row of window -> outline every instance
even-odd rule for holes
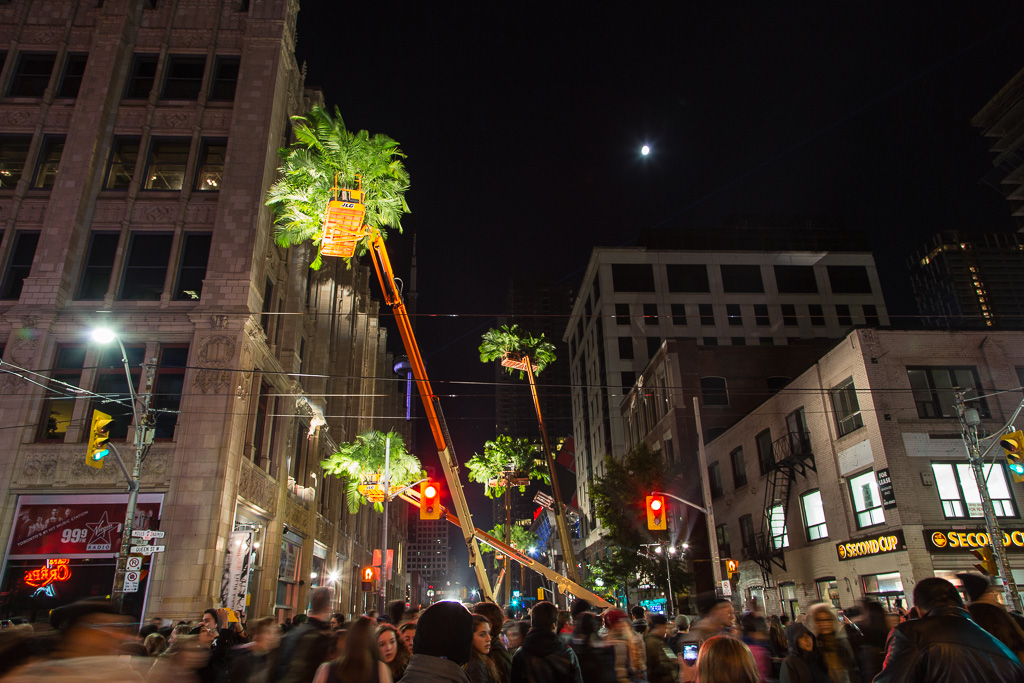
[[[197,100],[202,92],[207,92],[209,101],[232,102],[235,97],[240,61],[239,56],[219,55],[215,57],[208,84],[204,89],[207,59],[205,55],[168,55],[160,83],[156,79],[160,62],[159,54],[134,54],[123,96],[126,100],[147,100],[155,86],[159,86],[159,98],[165,100]],[[57,64],[57,54],[53,52],[21,52],[17,56],[6,92],[7,97],[39,98],[43,96]],[[81,53],[69,53],[63,61],[55,92],[56,98],[71,99],[77,98],[89,56]],[[6,59],[5,53],[0,53],[0,71]]]
[[[721,277],[722,291],[726,293],[762,293],[766,291],[761,264],[665,264],[665,273],[669,292],[686,293],[708,293],[712,291],[709,270],[717,268]],[[777,292],[788,294],[813,294],[821,291],[814,266],[794,265],[773,265],[772,270]],[[655,264],[611,264],[613,288],[617,292],[656,292]],[[831,292],[838,294],[871,294],[872,290],[867,267],[858,265],[828,265],[824,269]]]
[[[182,190],[190,180],[195,191],[219,191],[225,162],[227,141],[217,138],[203,138],[194,163],[189,164],[192,143],[190,138],[160,137],[151,139],[143,163],[139,163],[141,138],[129,136],[118,136],[113,140],[105,169],[103,187],[107,190],[126,189],[141,169],[143,175],[137,179],[141,188],[147,190]],[[12,188],[29,168],[28,157],[32,140],[31,135],[2,135],[0,139],[0,187]],[[65,143],[65,136],[45,135],[28,183],[32,189],[49,189],[54,186]]]
[[[695,318],[701,326],[714,326],[716,322],[714,305],[709,303],[690,304],[690,314],[685,303],[671,303],[670,308],[671,313],[669,317],[672,325],[685,326]],[[812,326],[826,326],[825,308],[819,304],[808,304],[806,317]],[[641,320],[646,326],[658,325],[660,318],[657,303],[643,303]],[[755,327],[768,327],[772,325],[767,304],[753,304],[753,310]],[[741,304],[725,304],[726,319],[729,326],[742,326],[744,322]],[[785,326],[798,327],[799,321],[796,304],[781,304],[782,321]],[[849,304],[836,304],[835,309],[836,318],[839,325],[852,325],[854,321],[854,311]],[[615,307],[616,325],[628,326],[633,319],[629,303],[617,303]],[[868,304],[860,306],[865,324],[877,326],[880,322],[877,306]],[[696,316],[692,313],[696,307]]]
[[[117,298],[124,300],[159,300],[165,289],[175,237],[171,232],[131,232],[129,237],[120,279],[115,290]],[[102,300],[110,290],[121,234],[117,232],[94,231],[90,235],[86,257],[75,295],[75,300]],[[196,300],[200,298],[207,268],[212,236],[209,232],[185,232],[182,237],[182,244],[172,287],[174,300]],[[0,282],[0,299],[13,300],[19,299],[25,279],[31,274],[32,265],[40,234],[34,231],[17,231],[3,278]]]

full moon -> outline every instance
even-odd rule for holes
[[[651,148],[647,145],[643,145],[641,149],[641,154],[645,156],[649,154]]]

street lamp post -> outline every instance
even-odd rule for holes
[[[125,595],[124,587],[126,568],[131,546],[133,524],[140,486],[141,466],[153,441],[154,433],[154,421],[151,409],[152,389],[154,374],[154,361],[142,364],[146,371],[146,380],[145,391],[141,397],[142,409],[140,414],[138,403],[140,397],[136,394],[124,344],[118,335],[109,329],[102,328],[94,331],[93,336],[95,341],[105,344],[115,340],[120,349],[131,401],[133,421],[135,457],[131,475],[128,479],[129,495],[116,567],[114,582],[111,593],[113,605],[118,612],[122,612]],[[115,457],[120,458],[115,449]],[[126,468],[122,465],[122,470],[126,472]]]

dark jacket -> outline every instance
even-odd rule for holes
[[[572,636],[570,645],[579,662],[583,683],[615,683],[615,655],[613,650],[607,646],[594,644],[589,637]]]
[[[402,678],[402,683],[471,683],[469,678],[461,665],[444,658],[421,654],[413,654]]]
[[[883,669],[873,683],[933,683],[1024,683],[1024,667],[1008,648],[972,621],[965,610],[953,606],[933,609],[920,619],[908,621],[895,628],[889,636]]]
[[[512,656],[498,634],[492,638],[491,647],[489,655],[497,670],[500,683],[510,683]]]
[[[580,666],[575,654],[553,631],[531,628],[524,640],[522,646],[512,658],[511,683],[583,683]]]
[[[278,654],[277,676],[274,680],[284,683],[310,683],[314,679],[317,669],[326,659],[330,649],[331,641],[329,623],[310,616],[306,621],[288,632],[282,641]]]
[[[788,626],[786,630],[786,636],[789,647],[788,653],[781,665],[780,678],[780,683],[830,683],[830,679],[815,649],[811,653],[800,650],[797,640],[803,635],[808,635],[814,640],[814,636],[803,624],[795,623]]]
[[[669,647],[664,637],[653,635],[647,635],[644,640],[647,658],[647,680],[651,683],[675,683],[678,677],[676,658]]]

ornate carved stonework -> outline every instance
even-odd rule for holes
[[[285,522],[289,527],[298,530],[304,529],[311,511],[310,506],[300,499],[293,495],[288,495],[287,500]]]
[[[49,111],[46,118],[46,126],[65,129],[69,126],[72,112],[70,109],[60,108],[61,109],[54,108]]]
[[[228,315],[211,315],[211,324],[214,329],[226,329],[228,320]]]
[[[36,333],[31,329],[22,329],[17,335],[17,340],[5,351],[5,360],[23,368],[31,368],[36,358],[39,345]],[[2,390],[10,395],[28,383],[17,375],[8,373],[3,375]]]
[[[136,109],[122,109],[118,112],[117,123],[118,128],[123,130],[127,128],[136,129],[140,129],[144,125],[145,119],[145,111]]]
[[[134,220],[137,222],[143,222],[153,224],[169,224],[175,221],[177,214],[177,207],[171,204],[137,204],[134,210]]]
[[[317,514],[316,519],[316,524],[315,539],[327,544],[328,546],[333,545],[335,538],[335,534],[334,525],[321,515]]]
[[[182,111],[158,112],[159,119],[154,126],[158,128],[169,128],[178,130],[191,128],[192,124],[193,116],[192,112]]]
[[[242,459],[239,477],[238,494],[246,500],[267,512],[271,516],[275,516],[278,503],[278,485],[268,474],[247,459]]]
[[[85,465],[83,445],[79,444],[56,444],[43,447],[26,449],[14,474],[14,485],[22,487],[58,488],[69,487],[103,487],[122,488],[127,484],[123,474],[110,455],[101,470]],[[169,485],[170,469],[173,453],[171,448],[151,449],[143,463],[141,474],[143,487],[157,487]],[[126,463],[126,467],[131,467],[135,455],[131,444],[119,444],[119,450]]]
[[[97,202],[93,218],[93,224],[118,224],[125,218],[125,206],[124,202]]]
[[[231,373],[228,368],[234,357],[236,344],[233,339],[224,335],[216,335],[207,338],[201,343],[197,357],[199,364],[204,367],[195,374],[194,384],[203,394],[212,392],[218,394],[228,389]]]
[[[20,223],[42,223],[45,216],[46,206],[46,202],[30,202],[26,201],[20,206],[17,218]]]
[[[4,113],[3,121],[5,126],[18,128],[23,127],[28,128],[34,126],[37,119],[37,112],[32,112],[25,109],[14,109]]]
[[[30,26],[25,28],[20,41],[23,46],[35,46],[51,48],[60,42],[64,36],[64,29],[56,27],[32,27]]]
[[[201,204],[190,203],[186,210],[186,223],[191,224],[213,225],[216,215],[216,205],[205,202]]]

